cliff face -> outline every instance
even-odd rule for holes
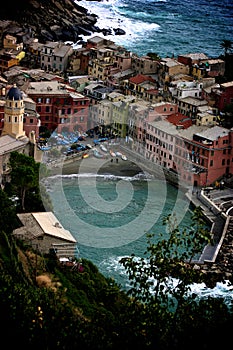
[[[75,42],[81,38],[80,35],[90,35],[95,32],[100,32],[99,28],[95,26],[97,20],[97,16],[89,13],[86,9],[78,5],[72,0],[13,0],[11,3],[11,10],[7,9],[3,7],[0,12],[0,20],[11,20],[17,22],[21,28],[30,28],[34,34],[34,36],[38,38],[40,42],[44,42],[48,40],[55,41],[59,40],[64,41],[71,41]]]

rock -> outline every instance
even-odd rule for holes
[[[104,35],[104,36],[111,35],[112,35],[112,33],[111,29],[105,29],[105,28],[101,30]]]
[[[123,29],[119,28],[113,28],[113,29],[115,33],[115,35],[125,35],[126,33]]]
[[[92,33],[83,27],[81,26],[77,26],[79,34],[82,34],[86,36],[90,36]]]
[[[61,40],[65,37],[65,41],[76,41],[80,33],[90,36],[96,28],[94,27],[97,21],[98,16],[88,12],[88,10],[78,5],[72,0],[25,0],[21,2],[17,0],[12,0],[11,6],[15,10],[11,11],[7,8],[3,6],[3,8],[0,12],[0,20],[4,20],[15,21],[21,28],[33,28],[34,36],[41,42]],[[80,26],[80,28],[72,28],[75,26]]]

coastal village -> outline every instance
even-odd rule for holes
[[[37,145],[41,135],[46,135],[48,139],[55,132],[64,136],[73,133],[81,135],[97,127],[100,131],[101,136],[114,135],[126,140],[129,148],[152,163],[158,164],[171,173],[178,174],[182,182],[195,187],[210,186],[223,177],[230,177],[233,172],[232,135],[232,125],[233,81],[218,83],[225,74],[225,60],[218,58],[210,58],[202,53],[187,53],[174,58],[160,58],[155,55],[140,57],[109,40],[99,36],[90,37],[80,48],[75,49],[71,44],[56,42],[39,43],[36,38],[26,37],[7,21],[2,21],[0,25],[1,39],[1,54],[0,59],[1,79],[0,83],[1,99],[0,111],[1,115],[0,129],[4,151],[1,155],[0,179],[3,184],[6,171],[8,155],[11,151],[11,139],[22,142],[22,137],[27,137],[31,140],[33,132]],[[13,85],[21,91],[23,98],[21,107],[15,117],[15,110],[6,99],[7,93]]]
[[[76,47],[70,42],[50,41],[41,44],[37,38],[23,32],[9,21],[1,20],[0,25],[0,115],[0,182],[3,187],[9,176],[9,160],[11,152],[16,151],[32,156],[39,162],[45,152],[51,157],[59,144],[62,154],[66,153],[67,160],[75,158],[79,151],[68,157],[68,149],[76,150],[74,139],[90,138],[94,135],[105,140],[122,140],[122,148],[127,155],[141,158],[148,168],[158,168],[165,172],[168,178],[176,179],[185,186],[205,191],[205,206],[213,211],[208,190],[215,188],[220,191],[223,184],[230,183],[233,173],[233,125],[232,121],[233,105],[233,81],[226,81],[226,63],[223,56],[219,58],[208,57],[202,52],[182,53],[177,57],[162,58],[153,53],[140,57],[102,36],[94,35]],[[29,216],[33,216],[32,220],[39,220],[42,215],[21,214],[23,223],[28,223]],[[49,212],[50,218],[44,218],[44,233],[51,219],[56,220]],[[218,203],[214,214],[224,213],[224,207]],[[215,259],[219,243],[219,239],[210,260]],[[64,234],[74,250],[73,238]],[[52,228],[62,229],[57,222]]]

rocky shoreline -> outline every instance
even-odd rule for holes
[[[35,37],[42,43],[49,41],[60,41],[64,42],[69,41],[75,43],[83,40],[83,36],[89,36],[95,33],[101,33],[104,35],[115,33],[115,35],[124,35],[125,31],[120,28],[114,28],[110,29],[103,28],[99,28],[96,24],[98,17],[97,15],[88,12],[88,10],[78,5],[74,0],[25,0],[20,2],[15,0],[13,0],[11,4],[14,11],[10,11],[7,7],[3,6],[0,12],[0,20],[10,21],[14,21],[14,23],[9,23],[9,31],[13,34],[21,32],[24,33],[25,38],[28,34],[28,39]]]

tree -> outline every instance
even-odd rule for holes
[[[30,210],[31,211],[43,211],[44,207],[41,199],[39,183],[39,171],[41,167],[40,163],[35,162],[34,158],[21,153],[16,152],[12,152],[10,158],[10,163],[11,171],[10,175],[11,179],[11,187],[20,200],[20,206],[19,210],[22,211]],[[45,194],[42,195],[45,196]]]
[[[17,227],[18,227],[18,222],[16,214],[16,209],[14,203],[1,188],[0,190],[0,226],[1,230],[5,230],[3,231],[7,233],[12,233],[13,230]]]
[[[158,54],[153,52],[149,52],[148,54],[147,52],[147,56],[151,58],[152,60],[159,61],[161,58]]]
[[[128,275],[131,287],[127,293],[135,299],[135,303],[144,303],[144,315],[141,322],[142,332],[146,332],[148,344],[154,345],[158,340],[167,346],[173,344],[174,347],[174,334],[178,334],[182,332],[183,327],[190,323],[190,314],[185,311],[189,310],[198,310],[196,298],[195,294],[190,293],[190,286],[195,282],[202,282],[202,277],[200,271],[196,268],[193,262],[206,244],[211,241],[210,232],[206,229],[201,208],[196,208],[192,220],[192,224],[190,228],[179,229],[175,216],[168,215],[163,222],[168,228],[168,238],[162,238],[157,242],[153,244],[154,234],[148,235],[148,245],[145,253],[146,257],[138,259],[133,255],[129,257],[121,259],[121,263],[125,268]]]
[[[232,50],[232,46],[233,42],[230,40],[223,40],[220,45],[221,47],[224,51],[225,58],[226,56],[229,52],[230,51]]]

